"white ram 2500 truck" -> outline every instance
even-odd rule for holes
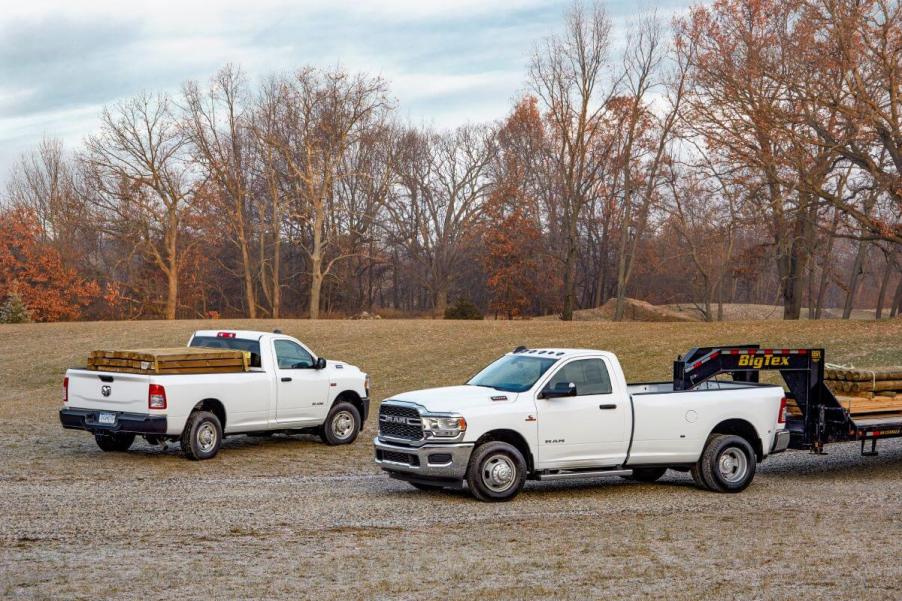
[[[740,492],[752,481],[757,463],[769,454],[787,449],[790,434],[785,428],[785,397],[781,386],[734,382],[706,382],[689,391],[675,391],[672,382],[628,385],[616,355],[609,352],[579,349],[528,349],[521,347],[490,364],[464,385],[408,392],[386,399],[379,408],[379,432],[374,441],[376,462],[392,477],[409,482],[419,490],[466,486],[478,500],[503,501],[514,497],[527,479],[548,480],[619,476],[645,482],[657,480],[669,469],[690,471],[697,485],[716,492]]]
[[[94,434],[98,446],[105,451],[126,451],[140,434],[153,444],[178,440],[185,455],[192,459],[209,459],[216,455],[224,437],[236,434],[264,435],[276,432],[316,432],[328,445],[351,444],[356,438],[369,411],[369,377],[355,366],[319,357],[297,339],[278,333],[209,330],[195,332],[187,346],[238,350],[250,352],[250,371],[237,373],[149,375],[78,369],[68,369],[64,381],[64,405],[59,414],[63,428],[86,430]]]

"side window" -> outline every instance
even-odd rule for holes
[[[314,363],[313,357],[304,349],[296,343],[286,340],[275,340],[274,347],[279,369],[296,369],[309,368],[313,367]]]
[[[578,396],[604,394],[610,394],[612,390],[609,374],[604,363],[601,359],[587,359],[574,361],[563,366],[549,381],[547,388],[552,388],[559,383],[575,383]]]

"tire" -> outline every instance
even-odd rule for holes
[[[690,473],[694,482],[697,487],[701,489],[710,491],[712,489],[704,479],[699,462],[693,465],[690,469]]]
[[[428,484],[417,482],[409,482],[409,484],[418,490],[428,492],[435,492],[440,491],[444,489],[444,487],[440,485],[436,485]]]
[[[207,411],[196,411],[189,416],[180,440],[180,446],[186,457],[192,460],[204,460],[213,458],[218,452],[221,447],[223,435],[220,420],[215,414]]]
[[[477,447],[472,454],[467,471],[467,482],[471,493],[476,499],[486,502],[497,502],[508,501],[515,497],[523,487],[527,474],[526,460],[517,448],[505,442],[493,441]]]
[[[133,433],[97,433],[95,436],[95,441],[99,448],[106,452],[124,452],[129,450],[135,439],[136,435]]]
[[[715,434],[710,437],[699,462],[702,477],[711,491],[726,493],[738,493],[748,487],[754,477],[756,469],[756,457],[753,447],[743,438],[738,436]]]
[[[324,442],[333,446],[353,443],[356,439],[361,428],[361,421],[359,412],[355,406],[347,402],[339,402],[332,407],[321,430],[321,437]]]
[[[625,476],[624,478],[629,480],[646,483],[651,483],[656,481],[662,477],[666,472],[668,468],[660,467],[655,468],[634,468],[632,476]]]

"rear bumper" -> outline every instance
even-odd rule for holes
[[[167,430],[167,417],[161,416],[123,412],[116,412],[81,409],[65,408],[60,410],[59,415],[62,426],[67,429],[85,430],[93,433],[106,432],[124,432],[142,434],[152,434],[165,435]],[[98,420],[99,413],[113,413],[116,417],[114,424],[101,424]]]
[[[461,443],[429,444],[418,447],[411,447],[396,445],[380,441],[377,436],[374,440],[376,463],[384,470],[394,477],[406,480],[438,481],[449,482],[462,481],[465,476],[471,454],[474,447],[474,443]]]
[[[774,436],[774,441],[770,453],[779,453],[784,451],[788,448],[790,440],[790,430],[778,430]]]

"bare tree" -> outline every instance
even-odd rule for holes
[[[496,151],[494,132],[486,127],[465,126],[444,135],[425,131],[410,131],[401,139],[395,163],[398,181],[396,197],[384,206],[390,217],[389,224],[391,240],[403,247],[412,260],[423,268],[423,283],[432,293],[434,315],[441,316],[447,307],[450,288],[463,255],[464,244],[483,215],[483,207],[490,184],[487,174]]]
[[[551,184],[559,189],[560,219],[562,223],[563,243],[562,253],[564,298],[561,319],[572,320],[576,296],[576,267],[579,244],[578,224],[588,202],[591,191],[596,184],[602,162],[592,157],[597,138],[602,135],[602,117],[615,86],[602,90],[608,56],[611,21],[599,2],[590,5],[574,4],[566,16],[564,33],[547,38],[535,49],[529,71],[531,88],[539,99],[551,125],[555,148],[553,156],[560,183]]]
[[[204,92],[196,82],[189,82],[183,87],[187,114],[187,134],[192,144],[193,156],[213,182],[218,196],[224,200],[227,218],[225,223],[231,239],[238,250],[248,318],[257,318],[257,301],[251,249],[253,235],[250,211],[249,180],[252,161],[248,117],[246,113],[245,82],[239,68],[229,65],[219,71],[210,81],[209,89]]]
[[[190,208],[195,183],[190,162],[185,152],[187,140],[174,111],[174,105],[167,95],[146,93],[102,111],[100,132],[87,140],[84,160],[91,173],[95,191],[92,199],[110,223],[109,231],[124,241],[129,241],[152,262],[165,278],[166,288],[164,315],[167,319],[175,319],[178,308],[182,245],[180,241],[186,213]]]

